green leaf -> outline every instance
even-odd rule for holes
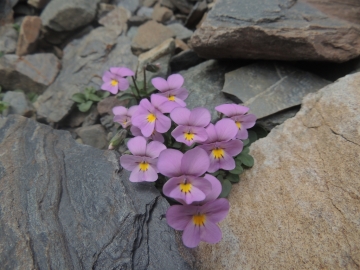
[[[82,103],[77,105],[79,110],[82,112],[86,112],[89,111],[93,103],[93,101],[88,101],[84,103]]]
[[[92,101],[98,102],[102,100],[100,97],[95,94],[91,93],[90,92],[89,97],[88,99]]]
[[[249,134],[248,138],[250,142],[250,144],[254,142],[258,139],[257,135],[254,131],[250,130],[248,130],[248,136]]]
[[[226,180],[221,181],[222,187],[222,191],[219,196],[219,198],[226,198],[229,194],[231,190],[232,186],[231,182],[229,180],[225,179]]]
[[[86,102],[85,95],[82,93],[76,93],[70,98],[75,102],[80,103],[84,103]]]
[[[136,99],[134,98],[135,99],[130,99],[128,104],[128,108],[132,107],[130,106],[138,105],[138,103]]]
[[[221,171],[219,170],[213,173],[209,173],[215,177],[220,174]]]
[[[244,140],[243,141],[243,145],[245,146],[249,144],[250,142],[250,140],[248,139]]]
[[[94,87],[89,87],[85,88],[85,91],[84,92],[91,94],[95,94],[96,90]]]
[[[1,113],[9,107],[9,104],[5,102],[1,101],[0,102],[0,113]]]
[[[157,89],[151,85],[151,86],[148,87],[147,92],[148,95],[153,93],[153,92],[157,91]]]
[[[243,171],[243,169],[241,165],[243,163],[239,160],[235,160],[236,164],[236,166],[233,170],[229,171],[232,174],[236,174],[238,175],[242,173]]]
[[[137,84],[138,88],[140,91],[143,90],[144,86],[144,81],[136,81],[136,86]]]
[[[96,92],[96,95],[102,98],[103,99],[104,99],[110,96],[110,92],[101,90],[100,90]]]
[[[18,32],[20,31],[20,25],[18,23],[14,23],[16,24],[13,24],[13,28]]]
[[[27,96],[31,103],[33,103],[37,100],[38,96],[36,93],[33,93],[31,92],[27,94]]]
[[[182,145],[180,142],[174,142],[172,146],[174,148],[180,149]]]
[[[230,173],[226,176],[226,179],[233,183],[238,183],[240,180],[240,176],[238,174],[234,174]]]
[[[252,167],[254,164],[254,160],[252,156],[248,154],[242,153],[238,156],[238,160],[239,158],[243,164],[248,167]]]
[[[0,58],[6,54],[2,51],[0,51]]]
[[[127,93],[126,93],[122,94],[123,95],[117,97],[119,101],[121,101],[133,99],[135,98],[133,94]]]
[[[241,153],[243,153],[248,154],[250,150],[249,147],[244,147]]]

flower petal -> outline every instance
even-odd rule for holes
[[[243,142],[235,139],[227,142],[223,142],[219,143],[219,147],[223,149],[227,153],[231,156],[237,156],[242,151],[243,147]]]
[[[171,133],[172,137],[175,138],[176,141],[183,143],[189,146],[190,146],[195,142],[192,140],[186,140],[184,134],[188,132],[191,129],[187,126],[184,126],[180,125],[174,129]]]
[[[156,141],[153,141],[149,143],[146,148],[146,156],[153,158],[157,158],[160,154],[162,151],[166,149],[166,147],[165,145],[161,143]]]
[[[209,167],[207,171],[211,173],[215,172],[220,169],[220,162],[219,160],[214,158],[212,154],[210,152],[209,159],[210,159],[210,163]]]
[[[240,115],[244,114],[249,111],[249,108],[247,107],[235,104],[223,104],[216,107],[214,109],[220,112],[229,117],[235,116],[236,115]]]
[[[183,153],[177,150],[171,149],[165,149],[160,153],[157,166],[160,173],[166,176],[171,177],[177,177],[181,175],[181,160],[183,157]]]
[[[208,139],[204,142],[206,143],[209,144],[207,143],[212,143],[217,141],[218,139],[217,133],[215,127],[211,122],[205,129],[208,135]]]
[[[129,87],[129,81],[127,79],[121,78],[120,78],[118,82],[118,87],[120,91],[124,91],[128,89]]]
[[[217,132],[218,141],[227,141],[235,138],[236,135],[238,131],[238,129],[235,123],[232,119],[221,119],[215,124],[216,134]]]
[[[198,107],[200,108],[194,108],[191,112],[189,119],[189,125],[193,126],[204,127],[205,127],[210,123],[211,117],[210,111],[205,108]]]
[[[177,101],[176,103],[176,99],[175,97],[175,101],[170,101],[168,100],[161,104],[162,105],[158,108],[160,109],[162,113],[170,113],[176,108],[184,107],[187,105],[185,104],[184,106],[180,105]]]
[[[158,132],[157,133],[156,129],[150,137],[153,141],[157,141],[161,143],[165,143],[163,142],[165,141],[163,136]]]
[[[221,198],[213,201],[211,201],[201,206],[201,211],[202,213],[206,213],[208,219],[215,223],[222,221],[227,215],[230,207],[229,202],[227,199]]]
[[[131,70],[125,67],[112,67],[111,66],[110,71],[113,73],[118,75],[122,77],[133,76],[136,74]]]
[[[256,122],[257,118],[254,114],[246,114],[248,115],[243,115],[239,117],[241,124],[241,128],[248,129],[254,126]]]
[[[153,112],[155,109],[153,105],[152,105],[148,99],[144,98],[140,101],[139,106],[139,110],[142,107],[149,112]]]
[[[170,117],[176,124],[185,126],[188,125],[189,119],[191,112],[189,109],[185,108],[176,108],[170,113]]]
[[[199,245],[200,241],[200,227],[195,225],[192,220],[192,217],[190,221],[185,228],[183,233],[182,238],[184,245],[190,248],[193,248]]]
[[[131,118],[126,115],[115,115],[113,119],[113,121],[119,123],[124,128],[128,127],[131,123]]]
[[[137,110],[139,106],[137,105],[133,105],[135,106],[131,106],[128,110],[127,115],[129,115],[131,117]]]
[[[171,120],[167,117],[161,113],[159,112],[158,114],[156,111],[155,115],[157,119],[156,118],[155,125],[155,130],[160,133],[164,133],[168,131],[170,129],[171,125]]]
[[[198,143],[200,143],[204,142],[208,139],[208,135],[205,129],[206,128],[200,127],[192,127],[192,130],[195,135],[194,137],[194,141]]]
[[[184,100],[188,97],[189,93],[188,90],[187,90],[184,88],[180,88],[172,91],[176,97],[182,100]]]
[[[217,199],[220,194],[222,190],[222,186],[220,181],[215,177],[209,174],[205,174],[204,178],[209,181],[212,187],[211,192],[207,194],[207,195],[204,201],[200,202],[203,204],[204,204],[210,201]]]
[[[181,161],[181,171],[183,174],[195,176],[199,176],[203,174],[208,170],[209,166],[209,160],[208,155],[205,150],[202,149],[197,147],[197,148],[192,149],[187,151],[184,155]]]
[[[222,233],[218,225],[208,220],[205,223],[205,225],[200,227],[200,240],[211,244],[218,243],[222,238]]]
[[[117,94],[118,92],[118,86],[116,85],[117,86],[112,86],[111,81],[106,81],[108,82],[103,83],[101,87],[102,90],[108,91],[113,94]]]
[[[228,170],[233,170],[235,168],[236,164],[234,158],[226,152],[224,152],[223,158],[219,159],[219,165],[221,169]]]
[[[142,161],[142,157],[130,155],[124,155],[120,157],[120,163],[123,168],[129,171],[131,171],[136,167],[137,167],[140,162]]]
[[[184,82],[184,78],[179,74],[173,74],[168,77],[167,82],[170,90],[175,89],[176,89],[180,88],[183,84]]]
[[[147,122],[145,118],[146,123],[141,128],[142,135],[145,137],[150,137],[153,133],[155,129],[156,122]]]
[[[132,125],[130,129],[130,133],[131,132],[133,136],[142,136],[141,130],[137,127],[133,125]]]
[[[184,230],[187,225],[192,219],[193,214],[195,214],[198,207],[192,206],[174,205],[169,207],[166,213],[166,220],[169,225],[173,228],[177,230]]]
[[[151,80],[151,82],[155,88],[159,90],[160,92],[164,92],[169,90],[169,87],[168,82],[164,79],[160,77],[156,77]]]
[[[247,129],[239,129],[237,135],[236,134],[236,139],[239,139],[244,140],[248,138],[248,133]]]
[[[148,169],[145,171],[140,170],[140,167],[138,166],[134,169],[130,175],[130,176],[129,180],[132,182],[142,182],[144,181],[149,182],[153,182],[157,180],[158,179],[158,175],[156,171],[153,167],[149,165]]]
[[[165,97],[159,94],[152,94],[150,98],[151,98],[151,104],[157,109],[162,112],[163,112],[161,108],[162,108],[162,104],[168,101],[169,100]]]
[[[128,111],[128,109],[126,107],[122,106],[117,106],[113,108],[112,111],[114,115],[126,115]]]
[[[102,77],[102,79],[104,82],[111,81],[114,76],[111,72],[107,71],[105,71]]]
[[[140,136],[136,136],[138,137],[133,138],[128,141],[127,146],[130,151],[133,155],[141,156],[145,156],[146,148],[146,139]]]

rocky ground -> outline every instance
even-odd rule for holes
[[[0,5],[0,186],[0,259],[4,269],[262,269],[360,269],[360,128],[360,5],[357,0],[274,0],[268,1],[218,0],[5,0]],[[251,146],[251,153],[255,159],[255,166],[246,172],[229,197],[231,208],[230,214],[222,224],[223,241],[215,245],[202,244],[195,250],[184,249],[178,234],[167,225],[164,217],[168,203],[151,184],[129,185],[127,173],[119,167],[119,152],[106,150],[110,140],[120,126],[113,123],[112,107],[126,104],[113,96],[103,97],[85,112],[80,112],[72,96],[90,89],[100,90],[102,73],[113,66],[123,66],[140,71],[148,63],[160,64],[160,70],[155,74],[148,73],[147,79],[179,72],[185,79],[185,87],[191,92],[187,102],[189,108],[203,106],[212,111],[215,106],[224,103],[244,103],[259,119],[258,124],[271,133]]]

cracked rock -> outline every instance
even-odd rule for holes
[[[281,125],[274,128],[267,137],[252,144],[250,153],[255,159],[254,167],[242,174],[240,183],[234,186],[229,198],[231,207],[228,217],[221,224],[223,240],[217,245],[200,245],[197,256],[198,269],[257,269],[261,268],[280,269],[358,269],[360,264],[360,225],[359,221],[360,205],[360,128],[360,91],[360,72],[345,77],[315,93],[307,95],[298,114]]]

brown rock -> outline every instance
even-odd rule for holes
[[[343,62],[355,58],[360,55],[360,2],[356,0],[339,1],[335,0],[297,0],[268,1],[256,0],[252,1],[242,0],[219,0],[208,14],[207,18],[199,29],[194,34],[191,41],[194,49],[199,55],[208,58],[232,58],[290,60],[309,60]]]
[[[140,26],[136,35],[132,41],[132,49],[134,54],[138,55],[141,53],[149,50],[160,44],[164,41],[170,38],[174,37],[174,33],[169,29],[165,26],[154,21],[150,21]]]
[[[173,15],[173,14],[172,10],[165,7],[163,7],[159,4],[155,6],[152,15],[152,19],[158,22],[163,23],[169,20]]]
[[[220,224],[223,232],[223,239],[218,245],[201,244],[198,251],[198,269],[359,269],[360,261],[360,225],[359,221],[360,205],[360,165],[359,161],[360,145],[360,116],[359,112],[360,100],[360,72],[345,77],[314,94],[310,94],[305,98],[300,112],[293,118],[272,130],[267,137],[256,142],[251,147],[251,153],[255,160],[255,166],[241,175],[241,182],[234,186],[229,198],[231,207],[228,217]]]
[[[18,40],[16,52],[17,55],[21,56],[33,53],[36,50],[39,36],[41,28],[41,21],[40,17],[34,16],[26,16],[23,21],[20,28],[19,38]]]
[[[179,39],[175,39],[175,47],[177,52],[185,51],[190,49],[188,45],[186,43]]]
[[[131,14],[129,11],[124,8],[120,6],[118,7],[117,7],[112,10],[99,20],[99,24],[103,25],[104,26],[113,30],[119,35],[123,32],[127,32],[127,22]]]
[[[120,101],[116,96],[110,96],[106,98],[99,102],[98,102],[97,106],[97,110],[100,115],[108,114],[113,116],[112,109],[113,108],[117,106],[126,106],[128,102],[128,100],[124,101]]]
[[[155,5],[157,2],[157,0],[146,0],[143,2],[143,6],[147,7],[151,7]]]
[[[204,1],[200,1],[195,4],[187,18],[185,25],[186,27],[191,28],[195,27],[198,23],[202,20],[203,16],[207,10],[207,4],[206,0],[202,0]]]

